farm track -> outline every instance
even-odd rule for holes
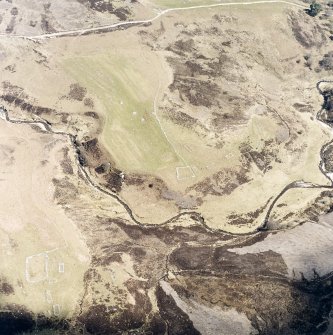
[[[223,3],[207,5],[202,5],[185,7],[171,8],[166,9],[161,11],[154,17],[150,19],[144,20],[136,20],[116,23],[114,24],[82,29],[62,31],[53,33],[49,33],[38,35],[13,35],[2,33],[0,35],[1,37],[19,38],[33,40],[40,40],[60,37],[85,35],[98,32],[106,32],[111,31],[115,29],[122,28],[128,28],[139,25],[150,24],[166,14],[174,12],[198,9],[205,9],[217,7],[236,6],[244,6],[260,4],[285,4],[295,6],[299,8],[304,9],[309,8],[307,6],[290,1],[276,0],[264,0],[262,1],[238,2]]]
[[[27,124],[40,126],[44,127],[45,131],[57,135],[61,135],[67,137],[70,141],[75,153],[77,166],[87,184],[100,192],[113,198],[122,205],[134,223],[144,228],[153,227],[161,227],[173,222],[184,216],[189,216],[196,222],[209,232],[218,232],[233,236],[247,236],[257,234],[263,231],[274,231],[287,230],[285,229],[278,229],[274,230],[269,228],[269,220],[271,213],[279,199],[289,190],[295,188],[300,188],[333,189],[333,183],[332,181],[322,167],[323,155],[323,150],[333,142],[331,141],[323,146],[320,154],[321,158],[319,165],[320,171],[331,181],[331,185],[320,185],[302,181],[294,181],[285,186],[281,192],[273,199],[266,213],[263,223],[252,231],[247,233],[233,233],[220,229],[214,229],[209,227],[200,213],[195,211],[188,211],[182,212],[159,224],[150,224],[139,221],[135,216],[130,206],[116,194],[105,189],[93,181],[86,169],[81,165],[76,137],[72,134],[60,131],[56,131],[52,129],[51,124],[44,120],[33,121],[12,119],[9,116],[8,112],[4,107],[0,107],[0,116],[8,122],[15,124]],[[322,80],[318,82],[316,86],[318,91],[322,96],[324,92],[320,88],[320,83],[333,83],[333,81]],[[322,107],[317,114],[317,120],[326,123],[320,116],[322,111]]]
[[[105,189],[94,182],[85,168],[80,163],[78,151],[78,147],[75,136],[69,133],[53,130],[50,123],[44,120],[35,121],[21,120],[16,120],[9,117],[8,112],[4,107],[0,107],[0,113],[7,122],[18,124],[42,125],[47,132],[58,135],[62,135],[68,137],[76,154],[76,159],[78,168],[85,180],[90,186],[103,193],[113,198],[121,204],[131,218],[133,222],[143,227],[160,227],[176,221],[178,219],[187,215],[200,224],[206,231],[213,232],[218,232],[234,236],[249,235],[253,235],[263,231],[274,231],[268,227],[271,213],[279,199],[289,190],[295,188],[314,188],[333,189],[333,182],[322,168],[323,154],[324,149],[333,142],[332,141],[324,145],[320,153],[321,159],[319,166],[320,171],[330,180],[331,185],[319,185],[301,181],[294,181],[285,186],[281,192],[273,199],[266,213],[263,223],[252,231],[247,233],[231,233],[224,230],[211,228],[206,224],[204,219],[201,214],[195,211],[190,211],[182,212],[159,224],[150,224],[139,221],[134,215],[132,210],[128,204],[116,194]],[[109,31],[115,28],[127,28],[138,25],[149,24],[166,14],[171,12],[198,9],[212,8],[216,7],[227,6],[247,5],[276,3],[292,5],[304,9],[308,7],[306,6],[289,1],[278,0],[264,1],[238,2],[222,3],[218,4],[173,8],[163,10],[154,17],[152,19],[122,22],[110,25],[76,30],[72,30],[32,36],[22,35],[16,35],[0,34],[0,36],[15,38],[20,38],[34,40],[40,40],[68,36],[77,36],[92,33]],[[320,88],[320,83],[333,83],[333,81],[323,80],[318,82],[316,86],[320,94],[324,95]],[[317,113],[317,120],[326,123],[320,117],[322,109]]]

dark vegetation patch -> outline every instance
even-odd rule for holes
[[[84,115],[95,119],[99,119],[99,117],[97,113],[92,111],[87,111],[89,112],[85,112]]]
[[[121,263],[123,263],[121,255],[121,253],[114,253],[106,257],[102,257],[104,258],[99,262],[99,266],[100,265],[104,266],[109,265],[114,262]]]
[[[308,203],[306,203],[304,207],[299,209],[298,211],[286,212],[287,214],[283,216],[279,215],[279,211],[277,210],[274,212],[273,221],[270,225],[271,228],[278,228],[280,224],[286,224],[287,220],[291,221],[296,220],[303,222],[311,221],[314,222],[318,222],[320,216],[329,213],[333,210],[333,192],[330,190],[325,190],[318,195],[315,199]],[[286,206],[289,204],[283,203],[278,205]]]
[[[195,61],[191,60],[187,60],[185,63],[185,65],[189,71],[189,75],[192,77],[194,77],[200,75],[206,75],[208,76],[213,74],[213,72],[211,69],[207,68],[205,68],[203,64],[197,63]]]
[[[84,105],[90,108],[94,108],[94,103],[92,99],[90,98],[85,98],[83,102],[84,102]]]
[[[196,25],[196,29],[192,27],[180,33],[181,38],[166,47],[167,50],[175,54],[166,58],[174,72],[174,78],[173,82],[169,87],[170,92],[178,94],[181,101],[185,102],[197,107],[207,107],[214,116],[211,120],[211,126],[219,131],[224,127],[235,124],[243,123],[246,119],[241,111],[245,109],[249,104],[251,98],[247,97],[226,95],[222,94],[220,84],[217,78],[227,82],[233,82],[238,84],[247,80],[242,71],[235,71],[241,67],[230,53],[230,41],[219,42],[224,34],[217,25],[206,31]],[[171,103],[169,109],[164,109],[176,123],[193,126],[194,122],[201,123],[192,116],[186,115],[181,111],[181,107]],[[203,49],[204,46],[214,49],[217,55],[213,58],[209,58],[201,54],[199,50]],[[219,36],[218,41],[207,42],[207,36]],[[197,38],[189,37],[189,29]],[[241,43],[242,36],[238,42]]]
[[[69,149],[67,148],[63,148],[64,159],[60,163],[64,173],[66,174],[73,175],[74,171],[73,170],[72,162],[71,161],[68,152],[69,154]]]
[[[104,163],[100,165],[95,168],[95,172],[98,174],[102,174],[107,173],[110,171],[111,165],[110,163]]]
[[[83,101],[87,92],[86,88],[85,88],[81,86],[77,83],[75,83],[70,85],[70,90],[68,94],[68,98],[71,99],[79,101]]]
[[[176,266],[178,270],[192,270],[201,271],[208,273],[213,271],[217,275],[232,273],[234,275],[254,275],[258,274],[266,276],[279,276],[283,277],[287,275],[287,268],[281,255],[271,251],[262,252],[258,254],[248,254],[240,255],[227,250],[225,247],[221,247],[213,248],[209,246],[205,247],[199,247],[186,245],[179,248],[172,252],[169,258],[170,264]]]
[[[250,181],[248,174],[248,167],[241,167],[238,171],[235,169],[225,169],[214,174],[210,177],[206,178],[200,182],[188,188],[187,192],[193,190],[205,196],[209,194],[212,195],[218,196],[226,194],[227,195],[231,194],[233,191],[241,185],[246,183]]]
[[[188,297],[209,306],[216,305],[222,308],[235,308],[239,312],[245,313],[253,325],[261,334],[272,335],[298,334],[303,335],[317,334],[316,327],[323,328],[320,324],[328,315],[331,303],[324,300],[330,296],[330,290],[322,291],[319,295],[294,286],[291,280],[286,278],[286,266],[281,256],[271,251],[255,254],[239,255],[228,250],[235,244],[230,241],[224,248],[215,242],[234,238],[219,232],[208,232],[201,226],[167,228],[169,227],[141,227],[119,219],[98,220],[98,224],[87,224],[89,243],[92,247],[93,266],[98,266],[105,259],[106,264],[111,261],[120,261],[119,252],[125,252],[131,255],[136,273],[149,280],[139,283],[132,278],[125,285],[137,302],[137,306],[126,305],[123,292],[116,293],[118,302],[115,310],[103,303],[94,303],[91,309],[84,308],[80,320],[92,334],[124,334],[128,333],[149,334],[148,329],[154,334],[164,334],[167,322],[170,334],[195,334],[196,330],[186,314],[178,308],[171,296],[167,295],[158,285],[156,293],[160,315],[151,316],[146,295],[147,290],[157,283],[163,273],[167,254],[178,245],[169,258],[168,266],[176,275],[177,288],[173,286],[180,296]],[[235,241],[240,246],[242,242],[252,245],[268,233],[263,233],[252,238],[239,236]],[[84,280],[98,283],[102,280],[96,271],[86,275]],[[113,289],[112,280],[104,285],[110,290]],[[153,261],[152,254],[159,258],[160,262]],[[94,299],[99,300],[98,293],[94,293]],[[142,306],[143,312],[137,310]],[[191,245],[185,244],[191,241]],[[193,245],[194,240],[197,244]]]
[[[311,70],[312,70],[313,62],[313,60],[311,54],[307,54],[303,56],[304,60],[304,66],[310,69]]]
[[[3,80],[2,85],[3,88],[6,92],[19,94],[20,93],[22,94],[24,90],[23,89],[23,88],[16,85],[14,85],[10,82],[8,81],[4,81]]]
[[[190,78],[184,78],[180,76],[175,75],[173,83],[168,87],[172,92],[176,90],[178,91],[180,99],[184,101],[187,99],[191,104],[195,106],[199,106],[212,107],[213,104],[216,104],[216,99],[220,92],[220,88],[216,83],[209,81]]]
[[[314,20],[307,16],[303,13],[298,13],[292,12],[289,16],[289,24],[296,39],[303,47],[307,48],[311,48],[315,47],[318,48],[322,46],[326,41],[325,33],[322,29]]]
[[[320,335],[327,329],[328,322],[327,317],[332,307],[332,282],[323,278],[309,282],[296,282],[274,276],[260,276],[260,271],[254,275],[235,275],[231,273],[220,277],[194,273],[179,275],[177,284],[175,288],[180,295],[187,291],[194,300],[201,301],[205,304],[223,306],[229,308],[234,308],[239,312],[244,312],[251,322],[253,327],[258,330],[260,335]],[[182,290],[178,289],[182,282]]]
[[[29,25],[32,27],[36,27],[36,26],[38,22],[35,20],[30,20]]]
[[[11,16],[10,22],[9,23],[6,28],[6,33],[12,33],[14,30],[16,21],[16,17],[18,14],[18,9],[17,7],[13,7],[10,12]]]
[[[293,106],[296,110],[302,113],[311,113],[313,111],[313,107],[311,105],[307,104],[298,103],[294,103]]]
[[[131,186],[133,185],[140,186],[143,188],[153,188],[161,193],[163,189],[167,189],[167,187],[163,180],[159,178],[153,176],[145,175],[135,174],[131,173],[133,174],[126,174],[124,181],[125,184]]]
[[[1,330],[4,334],[9,335],[13,335],[19,332],[32,330],[34,326],[33,316],[25,309],[22,307],[13,308],[12,306],[13,310],[12,311],[4,312],[0,312],[0,324]]]
[[[5,70],[11,72],[11,73],[15,73],[16,71],[16,65],[14,64],[10,65],[9,65],[4,68]]]
[[[166,49],[167,51],[171,51],[176,54],[180,56],[184,56],[186,53],[190,53],[197,50],[195,48],[195,43],[193,39],[192,38],[190,39],[182,40],[178,40],[173,44],[167,47]]]
[[[2,164],[6,166],[10,166],[14,163],[15,159],[14,154],[15,149],[11,147],[6,145],[0,144],[0,148],[1,160]]]
[[[161,316],[166,322],[168,326],[168,334],[173,335],[189,335],[187,334],[196,335],[200,335],[200,333],[194,328],[193,323],[189,318],[187,314],[186,314],[179,308],[174,300],[171,296],[166,294],[162,288],[158,285],[156,292],[157,301]]]
[[[0,277],[0,295],[2,294],[6,295],[10,295],[14,294],[14,289],[12,285],[8,283],[6,279],[2,277]]]
[[[130,251],[130,252],[134,257],[134,258],[138,259],[143,258],[147,255],[147,253],[144,248],[137,247],[133,247]]]
[[[300,300],[303,301],[303,305],[299,309],[295,308],[290,325],[290,328],[296,330],[298,334],[313,335],[321,334],[326,331],[329,323],[328,317],[332,308],[332,299],[333,293],[332,280],[329,276],[322,278],[318,278],[312,281],[303,281],[294,283],[295,290],[293,296],[296,301]]]
[[[67,320],[62,320],[55,318],[49,318],[42,314],[36,315],[28,311],[25,307],[18,305],[11,305],[3,306],[0,312],[0,330],[1,334],[8,335],[16,335],[21,334],[24,332],[29,332],[48,331],[58,331],[58,335],[63,335],[68,334],[69,329],[69,325]]]
[[[79,0],[77,1],[86,5],[90,8],[95,11],[104,13],[105,12],[112,14],[118,17],[119,20],[123,21],[127,20],[131,13],[130,9],[127,7],[118,7],[118,8],[114,5],[112,1],[108,0],[109,1],[101,0]],[[137,1],[132,1],[133,4]]]
[[[41,28],[44,33],[53,33],[57,31],[52,25],[50,22],[50,18],[45,14],[41,14],[41,19],[40,24]]]
[[[96,177],[100,178],[100,183],[105,187],[113,192],[119,193],[121,190],[124,178],[122,171],[118,169],[112,164],[105,160],[109,157],[104,151],[96,137],[91,139],[80,143],[77,141],[75,141],[76,148],[79,159],[79,161],[82,166],[87,166],[93,170],[96,174]]]
[[[199,58],[197,54],[197,49],[194,40],[192,38],[179,40],[165,48],[178,56],[174,57],[168,57],[168,61],[174,70],[174,82],[169,86],[170,92],[178,91],[181,100],[185,101],[185,99],[195,106],[202,106],[211,107],[214,105],[218,105],[218,96],[220,93],[220,88],[211,78],[217,77],[222,74],[210,65],[210,60]],[[221,55],[221,60],[220,69],[227,64],[222,64],[224,59],[228,58],[225,54]]]
[[[43,32],[48,33],[53,33],[57,31],[52,25],[50,21],[52,20],[52,13],[50,10],[51,6],[51,2],[47,3],[44,3],[43,5],[44,13],[41,14],[41,18],[40,25]]]
[[[319,197],[315,197],[317,198],[313,201],[314,202],[305,208],[305,209],[300,215],[304,221],[308,221],[317,222],[319,221],[319,216],[323,214],[329,213],[332,210],[333,206],[333,193],[328,191],[326,193],[326,191],[321,193]]]
[[[145,324],[146,319],[142,317],[141,313],[131,306],[128,305],[126,309],[117,312],[113,314],[106,306],[102,304],[98,304],[90,307],[89,310],[79,317],[80,322],[84,323],[87,333],[93,335],[118,335],[124,334],[124,331],[130,331],[134,334],[144,334],[144,332],[140,332],[140,330]]]
[[[328,90],[324,91],[322,95],[323,95],[324,101],[322,106],[322,110],[319,116],[322,121],[330,125],[333,125],[333,88],[332,90]]]
[[[183,112],[172,108],[164,108],[164,113],[167,117],[170,120],[180,126],[188,128],[192,128],[199,124],[198,120]]]
[[[60,117],[61,122],[66,124],[68,123],[69,115],[68,113],[61,112],[56,114]]]
[[[144,185],[146,181],[144,177],[145,176],[134,174],[127,174],[125,178],[125,184],[130,186],[133,185],[140,186]]]
[[[87,332],[92,335],[95,334],[103,335],[116,334],[148,334],[150,329],[158,328],[159,320],[158,314],[152,314],[152,307],[147,292],[148,286],[146,282],[139,281],[132,278],[126,281],[125,286],[121,288],[112,285],[112,281],[108,281],[102,278],[98,271],[99,267],[109,266],[112,261],[122,262],[119,251],[111,256],[108,254],[105,260],[98,256],[93,256],[92,261],[94,268],[90,268],[86,273],[84,279],[86,286],[89,290],[94,292],[93,304],[83,310],[83,312],[78,319],[84,325]],[[101,294],[98,288],[102,281],[105,288],[112,294],[110,295]],[[135,305],[128,304],[127,299],[127,290],[135,300]],[[111,295],[115,296],[116,304],[110,304]]]
[[[271,251],[263,252],[256,254],[247,254],[239,255],[231,251],[232,245],[219,247],[183,245],[173,251],[169,258],[174,272],[178,273],[177,278],[172,285],[181,297],[190,298],[205,304],[236,308],[239,313],[243,311],[260,334],[271,335],[283,335],[287,334],[300,335],[320,334],[326,330],[328,325],[327,317],[332,309],[333,285],[332,274],[321,277],[314,271],[314,277],[310,280],[293,281],[286,278],[288,272],[287,267],[281,255]],[[251,245],[262,239],[262,235],[258,233],[257,237],[237,246]]]
[[[331,52],[326,53],[323,57],[319,62],[319,64],[320,68],[325,69],[323,70],[329,71],[333,70],[333,51],[329,51]]]
[[[234,213],[229,215],[228,218],[228,224],[233,225],[238,225],[240,226],[249,224],[256,220],[264,211],[268,204],[271,199],[269,199],[266,204],[253,211],[243,214]]]
[[[101,181],[105,187],[113,192],[118,193],[120,192],[123,184],[124,177],[122,171],[118,169],[113,166],[108,162],[107,163],[103,163],[99,165],[94,169],[97,175],[101,177]]]
[[[54,196],[53,194],[55,201],[56,199],[59,204],[65,204],[70,202],[78,196],[78,191],[77,187],[66,178],[60,179],[53,178],[52,181],[55,187]]]
[[[325,168],[325,170],[329,172],[333,172],[333,143],[329,144],[331,145],[326,146],[322,153],[322,157]]]
[[[111,326],[110,321],[110,313],[105,305],[95,305],[90,307],[88,311],[83,314],[78,320],[83,323],[88,333],[93,334],[99,335],[106,334],[104,335],[111,334],[119,334],[121,333]]]
[[[17,16],[19,11],[18,12],[18,8],[17,7],[13,7],[10,12],[12,16]]]
[[[122,185],[122,180],[123,180],[122,176],[121,171],[117,169],[113,169],[105,176],[106,182],[106,187],[112,191],[113,192],[120,192]]]
[[[35,54],[36,55],[38,59],[37,58],[36,63],[45,65],[46,66],[47,66],[48,60],[46,55],[45,55],[41,52],[35,48],[32,49]]]
[[[228,72],[228,67],[232,67],[235,62],[236,61],[231,58],[226,53],[222,52],[221,52],[217,60],[210,60],[207,62],[207,66],[211,69],[210,74],[212,75],[213,73],[215,77],[220,76],[226,76]]]
[[[93,139],[81,143],[81,146],[84,150],[85,154],[86,154],[90,157],[96,160],[99,160],[101,157],[102,153],[100,149],[98,140],[97,138],[93,138]]]
[[[120,7],[122,8],[116,8],[113,12],[113,14],[117,16],[119,20],[123,21],[127,20],[127,19],[130,15],[131,13],[129,9],[124,7]]]
[[[232,111],[223,111],[213,112],[212,115],[213,117],[211,121],[211,125],[217,130],[220,130],[230,125],[236,125],[244,123],[247,120],[245,116],[244,117],[243,109],[241,105],[242,99],[241,99],[237,97],[232,98],[231,96],[233,109]]]
[[[38,115],[46,114],[47,115],[56,113],[56,110],[46,107],[32,105],[32,104],[28,102],[23,99],[19,98],[15,95],[7,94],[0,96],[0,99],[13,106],[18,107],[22,110],[28,112]]]
[[[222,233],[216,232],[207,232],[199,223],[197,226],[187,227],[175,227],[171,229],[166,227],[140,227],[136,225],[131,225],[123,221],[119,221],[115,222],[114,220],[109,222],[120,228],[128,237],[136,245],[145,241],[160,240],[164,244],[168,245],[170,247],[179,243],[183,242],[183,243],[187,242],[194,241],[205,243],[213,243],[217,241],[226,240],[231,239],[231,236]]]
[[[8,25],[7,26],[5,31],[9,34],[13,32],[14,30],[16,19],[16,17],[14,16],[12,16],[10,21]]]
[[[264,174],[272,168],[271,163],[277,160],[274,148],[277,144],[272,140],[265,140],[262,150],[256,150],[248,143],[243,143],[240,147],[240,151],[245,159],[247,160],[250,165],[251,162],[255,163],[259,170],[261,170]]]

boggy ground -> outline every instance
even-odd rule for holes
[[[216,231],[212,232],[189,216],[162,227],[141,226],[132,222],[126,211],[112,198],[93,189],[80,170],[80,157],[66,135],[52,135],[36,125],[16,124],[1,119],[2,136],[2,179],[8,195],[2,202],[3,209],[18,206],[16,192],[18,184],[26,207],[15,211],[12,220],[2,215],[2,236],[6,261],[1,264],[1,306],[0,322],[7,335],[33,331],[60,334],[199,334],[322,334],[330,326],[329,317],[332,302],[331,271],[332,220],[331,213],[318,218],[318,223],[309,222],[291,230],[272,233],[262,232],[247,236],[234,236]],[[33,169],[24,156],[31,153],[34,158]],[[40,214],[35,207],[33,223],[27,209],[38,206]],[[34,183],[32,194],[27,175],[40,182]],[[19,139],[19,135],[25,138],[25,145],[13,146]],[[43,251],[47,254],[48,269],[45,273]],[[64,263],[65,273],[59,272],[59,263]],[[36,197],[43,194],[44,201],[35,202]],[[36,143],[40,143],[42,149],[36,150]],[[12,137],[5,135],[9,130]]]
[[[58,228],[67,226],[67,222],[73,222],[80,232],[81,241],[89,251],[90,262],[85,264],[85,272],[77,273],[77,266],[71,268],[66,257],[61,259],[70,278],[75,274],[81,286],[72,281],[66,282],[59,280],[60,273],[46,279],[40,266],[35,269],[34,277],[40,279],[38,283],[27,282],[24,277],[19,281],[14,277],[23,271],[18,268],[17,274],[10,268],[3,267],[1,283],[2,291],[2,309],[0,321],[7,334],[33,331],[60,334],[255,334],[322,334],[328,327],[332,301],[331,272],[333,265],[329,261],[331,252],[332,228],[331,214],[320,218],[318,223],[310,222],[290,231],[273,233],[262,232],[248,236],[233,236],[223,233],[209,231],[189,216],[164,227],[141,226],[133,223],[118,202],[100,192],[94,191],[78,169],[79,163],[74,148],[68,145],[68,150],[61,150],[57,160],[52,163],[58,174],[47,182],[53,186],[52,201],[57,210],[51,218],[57,222]],[[50,316],[45,308],[33,307],[27,296],[40,297],[41,306],[53,306],[48,300],[47,290],[60,286],[62,294],[72,298],[72,290],[80,295],[72,310],[62,308],[62,314]],[[10,243],[14,246],[9,257],[19,260],[18,245],[23,253],[28,245],[19,241],[17,230],[15,234],[8,232]],[[31,129],[26,133],[28,142],[33,142],[34,134],[52,139],[51,135],[41,134],[35,129]],[[3,228],[8,230],[13,226],[4,220]],[[25,300],[17,300],[23,287]],[[10,125],[24,130],[29,125]],[[63,144],[69,143],[59,136],[58,141]],[[281,240],[288,244],[288,248],[283,248]],[[38,246],[38,240],[34,238],[34,247]],[[21,165],[16,159],[14,166]],[[38,291],[44,285],[46,290]],[[43,182],[38,187],[48,184]]]

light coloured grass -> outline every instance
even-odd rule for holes
[[[156,6],[167,9],[176,8],[183,8],[201,6],[216,6],[226,4],[235,5],[250,4],[251,1],[243,0],[150,0],[149,2],[154,6]],[[262,1],[264,5],[268,1],[264,0],[254,0],[254,3],[250,5],[254,7],[262,4],[257,4],[261,1]],[[282,4],[276,3],[280,6]],[[269,4],[271,6],[275,4],[270,4]],[[275,2],[272,0],[273,3]]]
[[[328,181],[318,169],[320,148],[332,138],[327,129],[313,119],[313,113],[299,113],[292,107],[295,102],[303,102],[312,105],[314,109],[321,104],[320,97],[314,86],[319,77],[294,61],[304,53],[289,28],[284,5],[278,4],[248,6],[218,7],[213,9],[177,11],[163,17],[164,34],[158,20],[150,27],[134,27],[125,31],[119,30],[112,33],[71,38],[55,39],[43,45],[48,54],[54,55],[49,67],[63,63],[65,70],[39,72],[40,67],[26,56],[17,62],[17,73],[4,73],[4,79],[20,87],[28,87],[30,96],[35,97],[41,106],[53,106],[58,99],[57,110],[67,111],[78,120],[84,119],[82,113],[86,107],[77,103],[77,110],[72,102],[57,98],[67,95],[70,84],[79,82],[88,89],[87,96],[94,98],[96,113],[105,115],[106,123],[100,139],[112,155],[116,164],[126,173],[133,171],[145,174],[153,173],[164,180],[170,190],[203,199],[197,208],[209,226],[236,232],[249,232],[262,223],[265,214],[263,206],[288,184],[296,180],[301,180],[327,186]],[[167,88],[173,80],[171,68],[166,59],[171,52],[162,50],[181,38],[186,40],[187,36],[178,36],[185,26],[191,33],[193,21],[208,35],[204,37],[195,36],[196,53],[214,59],[217,55],[213,47],[217,39],[223,41],[232,40],[231,46],[225,49],[231,58],[237,60],[234,66],[225,65],[225,71],[237,79],[244,77],[245,81],[231,81],[225,76],[216,79],[216,83],[231,96],[240,96],[249,100],[247,105],[222,104],[222,108],[231,113],[244,113],[247,118],[242,126],[214,128],[213,120],[218,109],[194,106],[180,97],[179,92]],[[122,196],[140,219],[145,222],[158,223],[176,214],[179,210],[170,199],[159,198],[151,189],[145,192],[134,187],[123,190]],[[257,161],[244,152],[244,143],[260,154],[265,147],[273,154],[267,170],[263,171]],[[180,120],[178,124],[169,116],[177,108],[196,119],[201,125],[187,128]],[[246,176],[248,180],[230,193],[223,193],[226,183],[238,183],[237,175],[229,178],[232,170]],[[259,208],[263,212],[249,223],[237,224],[229,216],[254,214]],[[190,166],[196,177],[177,180],[176,167]],[[286,124],[290,126],[292,136],[277,144],[276,139]],[[157,104],[160,108],[157,113],[161,122],[162,131],[153,113],[153,104],[159,86]],[[229,33],[220,37],[207,34],[213,26]],[[153,37],[157,32],[161,35],[159,39],[160,48],[152,49],[145,44],[157,45]],[[190,188],[193,184],[205,181],[204,188]],[[211,19],[215,12],[221,18],[221,22]],[[221,194],[205,193],[205,187]],[[38,77],[29,76],[28,72],[39,73]],[[252,24],[248,24],[249,16],[253,17]],[[272,15],[267,16],[267,7]],[[172,145],[166,139],[164,130]],[[14,223],[9,229],[16,229]],[[214,179],[218,172],[218,182]]]
[[[102,138],[120,168],[148,173],[154,172],[178,161],[178,157],[166,139],[153,113],[153,101],[158,88],[158,79],[156,75],[156,82],[152,82],[145,77],[144,68],[137,68],[138,62],[134,59],[119,57],[113,54],[100,55],[67,59],[64,64],[73,77],[84,86],[102,102],[106,113],[106,122],[103,133]],[[150,72],[150,69],[145,69]]]
[[[14,294],[2,296],[1,305],[12,304],[22,305],[35,313],[44,313],[54,316],[53,305],[60,305],[60,317],[66,318],[72,316],[75,310],[77,302],[83,289],[83,276],[87,268],[89,260],[89,254],[77,228],[60,207],[55,204],[53,197],[54,190],[52,182],[52,178],[62,178],[63,174],[59,159],[59,154],[69,143],[61,136],[56,136],[37,133],[27,125],[12,125],[0,119],[1,142],[4,146],[0,151],[0,158],[4,152],[3,148],[10,148],[12,159],[5,164],[1,165],[0,173],[2,181],[0,185],[0,192],[7,195],[2,200],[0,206],[0,232],[1,256],[0,271],[4,279],[13,286]],[[59,273],[59,263],[64,263],[65,269],[64,273]],[[45,160],[47,164],[41,164]],[[49,146],[51,142],[54,147]]]
[[[221,3],[221,1],[217,0],[152,0],[151,2],[156,5],[161,6],[159,7],[170,8],[188,7],[195,6],[208,5]]]

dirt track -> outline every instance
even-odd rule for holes
[[[239,2],[224,3],[208,5],[193,6],[187,7],[172,8],[163,10],[151,19],[143,20],[138,20],[123,22],[118,23],[109,25],[83,29],[63,31],[58,32],[32,36],[28,35],[16,35],[0,34],[0,36],[28,39],[35,40],[41,40],[51,38],[61,37],[68,36],[75,36],[98,32],[104,32],[118,28],[127,28],[139,25],[145,24],[149,24],[158,19],[162,16],[171,12],[182,11],[186,10],[199,9],[228,6],[247,5],[278,3],[291,5],[300,8],[306,9],[308,7],[303,5],[288,1],[278,0],[265,0],[261,1]]]
[[[125,209],[133,221],[137,224],[144,227],[154,227],[163,226],[175,221],[181,217],[187,215],[197,222],[209,232],[217,231],[231,235],[251,235],[256,234],[261,231],[271,230],[268,228],[270,215],[279,199],[289,190],[295,188],[314,188],[333,189],[333,183],[325,171],[321,168],[323,159],[321,152],[321,159],[319,166],[320,171],[331,181],[331,185],[320,185],[309,183],[305,181],[295,181],[287,185],[283,189],[274,199],[271,203],[266,213],[265,218],[261,226],[257,227],[254,231],[247,233],[232,233],[219,229],[213,229],[208,226],[201,214],[195,211],[188,211],[182,212],[159,224],[147,224],[138,220],[133,213],[133,211],[128,204],[117,195],[103,188],[95,183],[90,177],[87,171],[80,163],[79,154],[76,155],[78,168],[82,173],[87,183],[94,188],[103,193],[116,199]],[[69,137],[75,151],[77,152],[76,137],[69,133],[54,131],[49,123],[43,120],[38,121],[16,120],[10,118],[7,111],[4,107],[0,107],[0,118],[2,113],[4,119],[8,122],[16,124],[31,124],[42,125],[45,129],[45,131],[55,134],[63,135]],[[316,85],[318,92],[323,96],[323,92],[320,88],[320,83],[333,83],[333,81],[321,80]],[[317,115],[318,120],[325,123],[320,117],[321,108]],[[323,147],[324,148],[332,142],[330,142]]]

